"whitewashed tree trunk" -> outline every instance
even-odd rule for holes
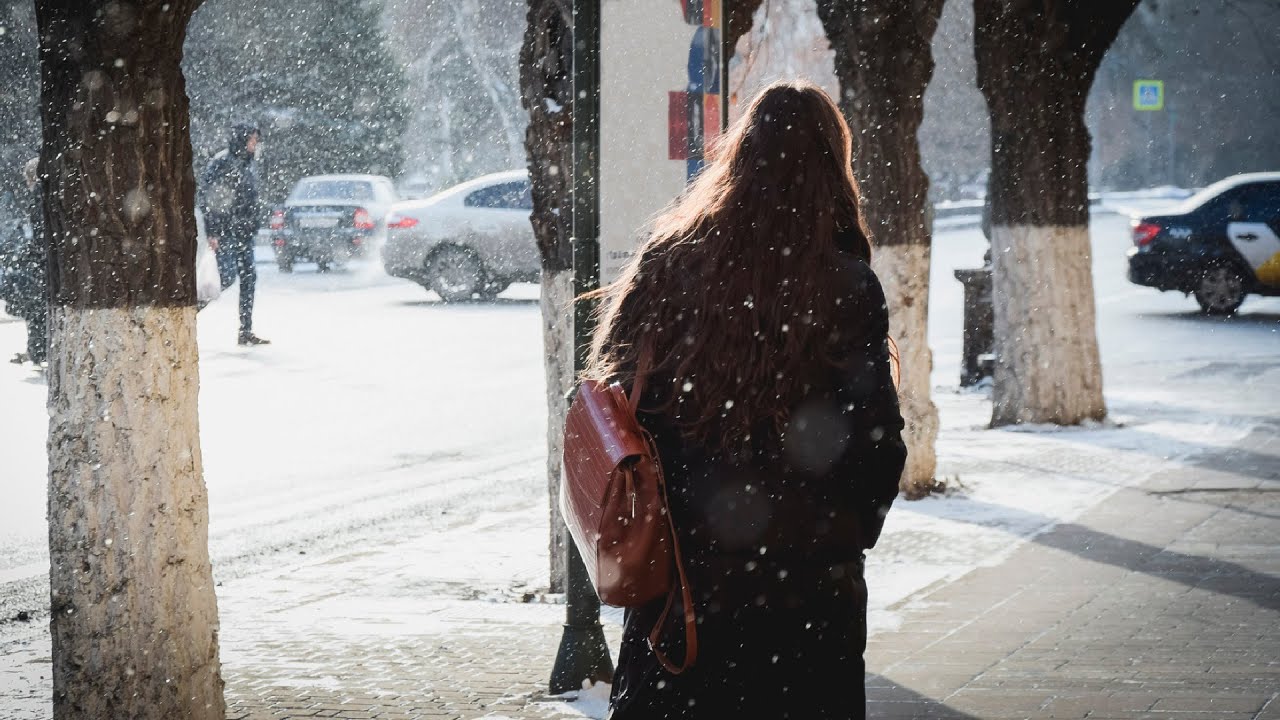
[[[995,367],[992,424],[1043,423],[1072,424],[1104,418],[1103,380],[1095,327],[1095,307],[1090,246],[1087,166],[1092,142],[1084,117],[1086,101],[1101,59],[1140,0],[1122,0],[1094,5],[1065,3],[1013,4],[1000,0],[975,0],[975,50],[979,87],[987,103],[992,133],[991,175],[989,182],[992,234]]]
[[[542,274],[541,303],[545,357],[545,373],[548,416],[547,433],[547,464],[551,527],[549,546],[551,562],[551,590],[562,593],[565,574],[565,551],[569,536],[562,517],[558,501],[562,468],[563,432],[567,407],[566,396],[574,381],[573,356],[574,349],[572,320],[573,270],[544,270]]]
[[[816,10],[834,54],[834,67],[841,89],[839,104],[853,131],[854,171],[860,183],[861,209],[873,243],[872,264],[884,287],[890,314],[890,327],[901,354],[902,385],[899,389],[909,458],[899,485],[909,498],[919,498],[937,489],[935,445],[938,425],[937,410],[930,398],[931,354],[927,344],[928,299],[931,233],[927,177],[921,162],[917,132],[923,118],[923,94],[933,73],[932,42],[942,9],[942,0],[866,0],[856,3],[837,0],[818,0]]]
[[[1096,336],[1090,238],[1088,226],[996,226],[992,227],[994,327],[997,340],[993,416],[999,424],[1034,423],[1077,424],[1085,420],[1103,418],[1106,413],[1102,390],[1102,373]]]
[[[207,544],[208,502],[203,482],[197,418],[198,358],[195,335],[195,189],[189,132],[189,107],[180,65],[185,28],[199,0],[35,0],[40,36],[42,143],[40,168],[50,265],[49,519],[53,703],[55,720],[221,720],[225,715],[218,657],[218,618]]]
[[[913,498],[926,494],[935,477],[937,464],[935,446],[939,424],[938,411],[931,399],[932,354],[927,339],[929,286],[930,247],[926,245],[888,245],[873,248],[872,266],[883,285],[889,310],[890,332],[900,351],[901,382],[899,392],[902,413],[906,424],[904,436],[909,451],[904,474],[904,491]]]
[[[194,308],[94,309],[55,307],[51,313],[49,505],[55,710],[57,718],[203,718],[221,720],[225,717],[218,657],[218,619],[207,546],[207,498],[202,476],[197,410],[198,379]]]

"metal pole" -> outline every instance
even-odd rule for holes
[[[1148,111],[1146,114],[1148,118],[1149,156],[1150,170],[1149,187],[1159,186],[1161,173],[1165,172],[1155,146],[1160,142],[1155,138],[1155,134],[1160,131],[1156,126],[1159,122],[1159,111]]]
[[[572,215],[572,245],[575,297],[598,288],[600,263],[599,230],[600,68],[600,0],[573,0]],[[599,618],[600,604],[575,544],[571,541],[566,543],[566,621],[550,681],[550,693],[558,694],[581,689],[584,680],[611,681],[613,674],[612,662]],[[584,370],[594,324],[593,303],[577,300],[574,304],[575,373]]]
[[[720,106],[720,121],[719,125],[722,134],[727,131],[729,120],[729,105],[731,96],[729,86],[729,63],[733,50],[728,43],[729,33],[729,11],[732,0],[710,0],[720,2],[719,15],[721,19],[720,36],[719,68]]]

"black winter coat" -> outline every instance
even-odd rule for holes
[[[906,455],[897,395],[890,373],[887,342],[888,318],[881,284],[865,262],[848,253],[844,267],[835,269],[846,279],[848,316],[840,332],[854,338],[841,368],[812,379],[811,391],[793,413],[779,449],[732,461],[689,445],[663,416],[641,413],[640,420],[655,436],[669,486],[672,517],[679,531],[699,621],[699,656],[695,667],[678,676],[663,671],[645,642],[664,600],[628,612],[609,716],[614,720],[720,718],[841,718],[864,717],[863,662],[866,628],[866,590],[862,575],[862,552],[875,545],[898,486]],[[663,645],[674,662],[683,658],[683,617],[677,609],[666,624]]]
[[[250,242],[256,233],[261,220],[258,184],[252,156],[244,144],[247,138],[233,137],[227,151],[217,155],[210,161],[201,177],[201,194],[200,203],[207,235],[233,242]]]

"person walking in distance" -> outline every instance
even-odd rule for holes
[[[239,327],[238,344],[243,345],[262,345],[270,342],[255,335],[251,329],[257,276],[254,260],[254,242],[261,217],[256,172],[253,163],[259,140],[259,132],[255,126],[240,124],[231,128],[227,149],[213,158],[202,175],[202,206],[208,239],[217,256],[222,289],[227,289],[239,277]]]
[[[864,660],[867,596],[863,573],[864,552],[875,545],[898,486],[906,455],[891,359],[885,294],[869,264],[871,249],[851,168],[851,132],[828,94],[812,84],[786,81],[764,89],[723,137],[708,165],[680,198],[657,217],[643,246],[617,282],[593,294],[603,302],[585,377],[633,386],[638,372],[645,372],[637,419],[653,436],[668,485],[671,518],[679,537],[697,616],[698,657],[693,666],[678,675],[665,668],[647,642],[668,598],[628,611],[610,702],[610,719],[790,718],[843,720],[865,717]],[[678,593],[656,645],[675,663],[683,656],[684,616]]]
[[[27,199],[27,219],[13,235],[13,245],[4,249],[0,256],[3,261],[3,288],[0,293],[8,310],[25,321],[27,333],[27,349],[25,353],[18,353],[11,361],[15,363],[30,362],[38,367],[46,362],[48,350],[47,326],[48,306],[48,241],[44,219],[41,187],[39,181],[39,158],[31,158],[23,168],[23,176],[29,191]]]

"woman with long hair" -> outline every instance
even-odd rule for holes
[[[655,438],[694,598],[699,651],[695,665],[679,675],[666,671],[646,642],[666,599],[629,611],[610,703],[613,720],[697,718],[864,718],[864,661],[867,614],[862,552],[874,545],[896,492],[906,453],[890,360],[887,311],[882,288],[868,264],[871,251],[851,170],[851,133],[829,95],[807,82],[782,82],[763,89],[715,148],[712,160],[684,193],[654,221],[647,241],[618,281],[600,291],[601,312],[586,376],[631,385],[645,373],[638,420]],[[670,612],[659,646],[677,664],[684,651],[683,612]]]

